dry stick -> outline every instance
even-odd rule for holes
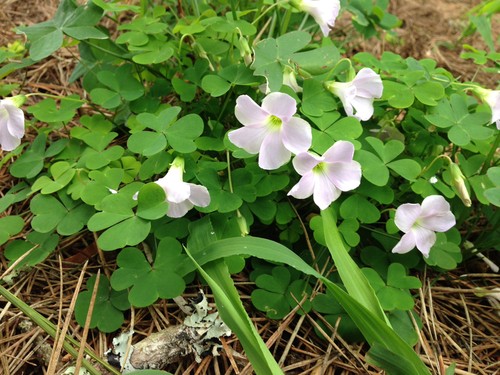
[[[135,310],[133,306],[131,306],[130,330],[130,334],[127,340],[127,345],[125,353],[124,358],[125,359],[122,366],[121,367],[120,372],[123,372],[124,368],[124,367],[128,361],[130,353],[130,351],[132,347],[132,334],[134,329],[135,321]]]
[[[297,323],[295,328],[294,329],[290,338],[289,339],[281,357],[278,362],[278,366],[282,367],[288,354],[299,331],[305,318],[305,315],[301,315]]]
[[[473,336],[472,325],[473,323],[470,317],[466,302],[463,296],[464,295],[460,293],[460,297],[464,307],[464,310],[466,318],[468,324],[469,334],[469,358],[467,371],[471,372],[472,368],[473,347]]]
[[[317,265],[316,259],[310,240],[307,230],[298,212],[295,207],[290,201],[288,198],[288,201],[301,225],[309,252],[311,253],[312,260],[315,268],[317,272],[319,272],[318,263]]]
[[[79,371],[83,360],[87,338],[88,333],[96,298],[99,284],[100,280],[100,270],[98,270],[89,305],[88,311],[83,329],[81,340],[81,345],[79,349],[74,371],[74,375],[79,375]],[[75,293],[79,292],[78,288]]]
[[[98,253],[99,258],[103,268],[104,272],[108,279],[108,281],[111,277],[110,271],[108,269],[105,257],[104,256],[102,249],[100,247],[97,242],[98,238],[97,239],[97,234],[94,232],[93,234],[96,248]]]
[[[23,260],[28,256],[30,255],[32,251],[34,251],[38,246],[39,248],[39,244],[36,245],[30,249],[20,257],[0,276],[0,280],[2,279],[6,276]]]
[[[48,374],[55,374],[56,366],[60,356],[65,339],[68,328],[71,321],[71,317],[73,313],[77,298],[76,292],[73,296],[68,309],[66,318],[62,329],[56,340],[52,358],[47,371]],[[87,260],[84,264],[77,283],[76,290],[80,290],[84,277],[88,262]],[[59,258],[60,266],[62,271],[62,261],[60,256]]]

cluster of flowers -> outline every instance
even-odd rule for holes
[[[237,120],[245,126],[230,132],[228,136],[231,142],[251,154],[258,154],[258,165],[265,170],[277,169],[287,163],[294,153],[293,166],[301,178],[288,194],[300,200],[312,196],[315,203],[321,210],[325,209],[343,193],[357,188],[360,184],[362,172],[360,164],[354,160],[354,145],[346,141],[337,141],[321,157],[310,150],[312,142],[311,126],[305,120],[294,116],[297,110],[295,99],[285,93],[273,92],[264,97],[261,107],[245,94],[237,99],[235,113]],[[450,206],[443,197],[438,195],[425,198],[421,204],[403,204],[396,210],[395,223],[405,234],[393,249],[394,253],[405,253],[416,247],[427,257],[436,239],[435,232],[445,232],[455,225],[455,218],[450,210]],[[362,121],[370,119],[374,112],[373,100],[382,96],[383,86],[379,75],[369,68],[362,68],[351,82],[325,82],[325,87],[341,99],[346,115],[355,117]],[[205,207],[210,204],[210,196],[206,187],[183,181],[184,161],[179,157],[174,160],[166,175],[155,182],[164,189],[169,207],[166,215],[175,218],[182,217],[194,206]],[[20,108],[27,97],[19,95],[0,101],[0,147],[6,151],[15,150],[20,144],[25,132],[24,114]],[[290,0],[292,6],[311,15],[318,24],[324,36],[328,35],[339,13],[340,0]],[[493,123],[500,129],[500,91],[475,88],[475,93],[491,107]],[[302,91],[290,69],[284,73],[284,82],[297,92]]]

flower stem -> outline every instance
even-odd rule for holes
[[[480,174],[485,174],[487,170],[490,166],[493,158],[500,143],[500,132],[497,132],[497,135],[487,156],[484,163],[483,164]]]

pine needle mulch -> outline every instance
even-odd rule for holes
[[[417,293],[416,310],[423,323],[417,351],[435,374],[444,374],[447,367],[456,363],[455,374],[496,374],[500,365],[499,309],[494,307],[486,297],[480,296],[477,288],[492,290],[500,287],[499,275],[485,271],[473,273],[459,269],[449,273],[422,278],[423,288]],[[53,254],[44,262],[16,277],[9,289],[22,300],[62,329],[66,323],[68,335],[85,344],[100,357],[109,347],[114,334],[104,334],[94,330],[88,331],[76,323],[71,312],[71,300],[84,287],[78,285],[100,269],[105,273],[114,268],[114,256],[98,254],[94,245],[95,238],[87,232],[64,240]],[[333,333],[328,340],[319,339],[313,329],[322,318],[313,312],[307,315],[300,315],[295,311],[281,321],[271,321],[251,307],[250,294],[255,285],[248,281],[247,274],[243,273],[234,277],[242,299],[255,324],[274,356],[283,367],[286,374],[378,374],[383,373],[365,363],[366,345],[350,345]],[[52,373],[61,374],[75,361],[63,350],[59,353],[54,347],[54,341],[40,328],[30,322],[19,310],[0,298],[0,374],[10,375],[27,374],[47,374],[48,368],[55,369]],[[4,80],[8,83],[23,83],[23,93],[41,91],[57,95],[82,94],[80,87],[67,84],[74,62],[73,51],[64,50],[54,56]],[[166,369],[175,374],[251,374],[252,370],[235,336],[223,340],[223,349],[218,357],[206,356],[198,365],[192,356]],[[127,315],[123,330],[134,329],[136,342],[162,329],[181,322],[185,316],[172,301],[161,301],[145,309],[132,309]],[[0,46],[23,37],[10,31],[15,26],[43,21],[51,17],[57,5],[58,0],[48,0],[43,2],[8,0],[0,16],[0,25],[5,32],[0,35]],[[5,164],[0,170],[0,198],[15,184]],[[21,214],[29,224],[29,201],[19,203],[6,214]],[[204,289],[209,300],[213,302],[210,291],[200,285],[193,285],[186,290],[185,298],[195,297],[200,288]],[[0,250],[0,276],[6,276],[7,262]],[[88,260],[89,264],[82,275],[83,264]],[[447,0],[440,0],[438,5],[447,5]],[[447,64],[454,65],[448,57]],[[63,130],[58,136],[66,136]],[[372,48],[382,48],[374,44]]]

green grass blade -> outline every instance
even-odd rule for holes
[[[350,296],[359,302],[375,315],[389,324],[388,320],[373,289],[359,267],[350,256],[340,236],[334,215],[331,208],[321,211],[321,215],[323,220],[324,234],[328,249],[336,266],[343,283],[347,290]]]
[[[246,354],[253,366],[255,373],[263,375],[273,374],[284,374],[256,330],[253,324],[243,306],[226,265],[223,260],[216,261],[206,264],[204,268],[200,267],[192,257],[198,269],[198,270],[209,285],[214,295],[218,310],[222,319],[237,336],[245,350]],[[190,257],[189,251],[185,249]]]

